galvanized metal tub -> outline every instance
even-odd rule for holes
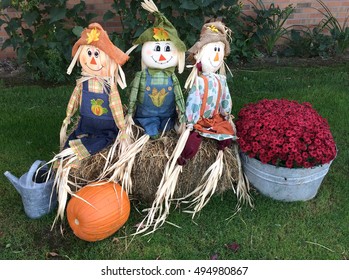
[[[253,158],[248,157],[245,153],[241,153],[241,159],[243,166],[243,170],[251,184],[262,194],[276,200],[287,201],[306,201],[315,197],[325,176],[328,172],[330,166],[332,162],[311,168],[292,168],[277,167],[273,165],[265,164]]]

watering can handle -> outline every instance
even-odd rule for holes
[[[34,175],[41,164],[44,165],[47,163],[45,161],[37,160],[32,164],[32,165],[29,170],[27,175],[26,182],[26,186],[31,186],[33,183],[33,179],[32,181],[33,175]]]

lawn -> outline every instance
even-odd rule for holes
[[[349,113],[349,64],[321,67],[276,67],[260,69],[241,69],[233,71],[234,77],[229,81],[233,102],[233,113],[235,117],[244,104],[262,99],[284,98],[310,102],[329,123],[338,148],[338,154],[322,184],[317,196],[310,201],[289,203],[276,201],[265,197],[253,190],[254,210],[246,205],[236,216],[232,217],[236,203],[236,199],[232,191],[228,191],[221,196],[215,196],[193,221],[189,215],[174,208],[168,220],[182,227],[180,229],[167,224],[151,236],[124,237],[134,232],[134,225],[140,221],[142,216],[137,210],[140,205],[132,205],[130,218],[124,227],[110,238],[94,243],[89,243],[76,238],[66,222],[64,226],[64,232],[62,236],[58,226],[51,229],[54,217],[54,212],[36,220],[28,219],[24,213],[20,195],[4,176],[0,175],[0,259],[72,259],[76,260],[95,259],[196,259],[209,259],[214,255],[219,259],[256,260],[263,259],[273,260],[277,259],[290,260],[296,259],[339,260],[349,258]],[[0,94],[2,111],[0,125],[1,133],[0,174],[8,170],[18,177],[24,174],[36,159],[49,160],[58,151],[60,126],[65,114],[65,108],[73,89],[73,85],[47,88],[33,85],[6,87],[0,81]],[[233,243],[240,245],[236,251],[230,248]]]

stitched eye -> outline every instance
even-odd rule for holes
[[[171,47],[168,45],[166,45],[165,48],[165,52],[170,52],[171,51]]]
[[[156,45],[154,49],[154,51],[159,52],[161,51],[160,45]]]

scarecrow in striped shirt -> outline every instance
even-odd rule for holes
[[[69,75],[78,60],[82,68],[81,77],[77,82],[75,88],[72,94],[66,110],[66,117],[63,122],[60,133],[60,143],[62,151],[50,161],[56,169],[55,172],[55,186],[57,190],[59,204],[57,217],[63,218],[67,195],[73,193],[70,187],[71,183],[68,180],[70,168],[78,168],[80,161],[92,155],[113,144],[118,146],[122,152],[128,144],[128,137],[126,134],[126,127],[122,105],[117,87],[117,83],[122,88],[126,87],[125,77],[121,67],[124,63],[128,60],[129,56],[116,47],[110,40],[107,34],[100,24],[96,23],[91,23],[82,33],[80,38],[73,47],[72,52],[73,59],[67,71]],[[79,109],[79,120],[77,126],[67,139],[67,130],[72,118],[76,114]]]
[[[185,56],[186,46],[180,39],[175,28],[162,13],[161,14],[153,1],[145,0],[142,4],[143,8],[154,15],[155,19],[154,26],[145,30],[133,44],[134,46],[127,52],[129,53],[139,45],[142,45],[141,56],[141,64],[142,70],[136,73],[135,77],[130,86],[128,109],[126,119],[131,135],[131,127],[136,125],[144,130],[144,135],[135,141],[121,159],[113,166],[107,170],[113,172],[111,180],[119,181],[123,180],[122,184],[130,194],[131,190],[131,180],[130,176],[132,167],[135,157],[149,140],[159,138],[164,131],[168,131],[174,128],[176,124],[184,123],[185,102],[180,85],[175,73],[175,69],[178,65],[178,72],[182,74],[185,64]]]

